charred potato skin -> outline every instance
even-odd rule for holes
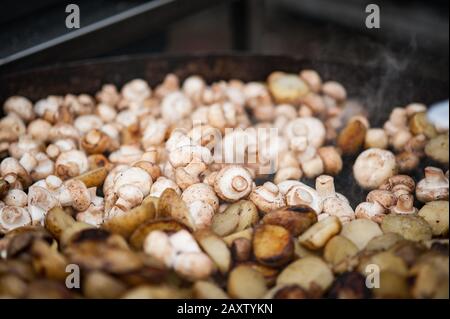
[[[283,227],[274,225],[260,225],[255,228],[253,236],[253,252],[256,260],[262,264],[267,266],[276,267],[284,265],[290,261],[293,257],[294,251],[294,247],[293,240],[288,230]]]
[[[311,208],[305,205],[301,205],[299,206],[294,206],[286,208],[267,213],[263,218],[262,221],[264,224],[268,224],[281,226],[287,229],[291,232],[292,236],[297,236],[301,234],[307,230],[312,225],[317,222],[317,215],[315,211]]]

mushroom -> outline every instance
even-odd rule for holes
[[[297,145],[305,143],[305,146],[310,145],[316,148],[322,146],[325,140],[326,132],[325,126],[319,119],[312,117],[305,117],[303,118],[298,118],[293,120],[288,123],[284,130],[284,134],[289,141],[290,141],[291,147],[294,146],[295,150],[303,150],[304,147],[295,146]]]
[[[188,208],[196,229],[200,229],[208,227],[211,225],[213,216],[219,209],[219,200],[214,191],[212,187],[206,184],[202,183],[196,183],[186,188],[183,192],[181,198],[186,204]]]
[[[122,88],[121,93],[123,100],[119,103],[132,109],[135,109],[141,106],[145,99],[149,98],[151,95],[151,89],[148,85],[146,81],[142,79],[135,79],[125,84]]]
[[[261,186],[259,186],[252,190],[249,196],[249,198],[258,208],[261,212],[267,213],[271,211],[276,210],[286,205],[285,201],[284,196],[280,191],[278,187],[274,183],[270,182],[266,182]]]
[[[324,171],[324,173],[330,175],[334,175],[334,176],[340,173],[342,169],[343,165],[342,158],[340,154],[336,148],[332,146],[327,146],[323,147],[320,147],[317,151],[317,152],[321,159],[323,163]]]
[[[345,101],[347,97],[347,93],[345,89],[340,83],[333,81],[328,81],[322,84],[322,92],[332,98],[339,102]]]
[[[25,135],[21,135],[23,136],[20,136],[17,142],[11,143],[8,150],[12,157],[19,159],[26,152],[35,153],[41,150],[42,148],[42,144],[38,141],[32,139],[31,136]]]
[[[84,151],[88,154],[103,153],[113,147],[113,142],[107,134],[101,131],[97,128],[94,129],[87,131],[81,140],[80,144]]]
[[[234,202],[246,197],[248,195],[249,195],[253,188],[253,181],[250,172],[246,168],[236,165],[229,165],[221,169],[217,174],[214,183],[214,189],[218,196],[222,199],[229,202]]]
[[[181,195],[181,191],[177,184],[172,180],[166,177],[162,176],[160,176],[152,185],[150,191],[150,196],[159,197],[163,193],[165,189],[170,188],[174,189],[175,190],[177,194]]]
[[[63,179],[67,179],[71,177],[74,177],[86,172],[89,168],[86,154],[84,152],[77,150],[72,150],[60,154],[56,160],[55,165],[55,170],[57,175]]]
[[[144,152],[137,146],[135,145],[121,145],[118,150],[115,151],[110,154],[108,158],[111,163],[116,164],[130,164],[139,160]]]
[[[17,116],[16,114],[12,113],[5,117],[0,120],[0,142],[11,142],[15,141],[26,132],[26,127],[22,119]]]
[[[58,199],[60,203],[63,207],[68,206],[72,207],[78,211],[82,211],[86,210],[89,206],[91,201],[91,196],[87,188],[84,183],[78,180],[74,179],[66,180],[63,185],[58,189]]]
[[[396,205],[397,201],[397,196],[391,190],[377,189],[378,190],[373,190],[367,194],[366,200],[369,202],[373,203],[377,202],[383,206],[385,208],[389,208]]]
[[[418,212],[417,208],[413,207],[414,202],[414,198],[412,195],[408,194],[403,194],[398,197],[397,204],[390,209],[391,213],[400,214],[415,214]]]
[[[300,72],[300,78],[307,83],[311,91],[316,92],[316,93],[320,91],[322,86],[322,80],[319,74],[314,70],[309,69],[305,69]]]
[[[165,96],[161,103],[161,113],[163,120],[170,124],[174,124],[178,121],[189,115],[192,111],[193,107],[192,103],[189,98],[180,91],[176,91]]]
[[[316,190],[322,201],[323,208],[321,212],[330,216],[334,216],[338,217],[342,224],[349,222],[355,218],[355,214],[347,199],[342,195],[335,192],[334,181],[334,177],[327,175],[322,175],[316,178]]]
[[[393,153],[389,151],[376,148],[370,148],[370,149],[363,151],[356,160],[353,166],[353,173],[356,180],[360,186],[366,189],[375,189],[382,185],[391,176],[395,175],[397,168],[395,157]]]
[[[306,205],[312,208],[317,214],[321,213],[323,208],[322,201],[319,195],[315,189],[299,181],[287,180],[277,185],[281,193],[285,195],[286,205],[291,206]]]
[[[97,92],[96,97],[99,102],[109,105],[113,107],[118,103],[120,99],[120,95],[115,85],[113,84],[104,84],[101,89],[101,90]]]
[[[20,163],[18,160],[12,157],[9,157],[2,160],[0,166],[0,175],[6,179],[5,177],[9,176],[14,181],[18,180],[20,184],[24,187],[28,187],[31,183],[32,180],[29,174],[26,170]],[[7,181],[11,184],[13,182]]]
[[[28,201],[27,194],[23,191],[19,189],[10,189],[3,198],[3,202],[7,205],[10,206],[23,207],[27,206]]]
[[[20,117],[24,122],[30,122],[34,117],[33,105],[32,105],[31,101],[24,97],[20,96],[12,96],[7,99],[4,104],[3,108],[6,114],[14,113]]]
[[[448,200],[449,196],[449,181],[441,169],[433,167],[425,167],[425,178],[420,181],[417,185],[416,190],[416,196],[419,201],[424,202],[428,202],[438,200]]]
[[[176,182],[180,188],[184,190],[191,185],[198,183],[200,180],[200,174],[206,171],[207,167],[203,162],[194,160],[184,167],[179,167],[175,169],[175,178]]]
[[[410,194],[414,193],[415,187],[416,187],[415,182],[410,176],[406,175],[396,175],[389,178],[386,183],[385,183],[378,188],[381,190],[386,190],[390,191],[397,197],[398,197],[404,194]]]
[[[27,209],[23,207],[13,206],[5,206],[0,208],[0,233],[6,233],[13,229],[31,224],[31,217]]]
[[[356,218],[364,218],[369,219],[378,223],[381,224],[382,220],[385,215],[386,211],[386,208],[378,202],[374,201],[375,202],[365,202],[361,203],[357,206],[355,210],[355,214]]]
[[[366,133],[365,136],[365,140],[364,144],[366,149],[371,148],[387,149],[389,145],[389,140],[387,135],[385,131],[381,128],[369,128]]]

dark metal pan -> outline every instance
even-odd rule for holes
[[[424,77],[420,74],[415,74],[399,69],[392,69],[379,66],[355,64],[351,63],[345,64],[328,61],[312,61],[299,58],[283,56],[248,55],[229,55],[155,56],[118,57],[93,61],[86,61],[48,67],[12,74],[0,76],[0,104],[10,95],[25,95],[33,101],[51,94],[80,93],[93,93],[105,83],[113,83],[119,86],[134,78],[145,78],[152,87],[161,82],[167,73],[175,73],[182,79],[192,74],[199,74],[210,82],[218,80],[237,78],[245,81],[264,80],[274,70],[296,72],[305,68],[313,68],[320,72],[324,79],[332,79],[343,83],[347,89],[350,97],[361,102],[370,118],[372,125],[379,126],[386,120],[392,108],[412,102],[422,102],[427,104],[448,98],[448,77]],[[351,161],[347,161],[344,171],[336,180],[338,191],[345,193],[354,204],[363,199],[363,191],[355,185],[354,180],[351,176]]]

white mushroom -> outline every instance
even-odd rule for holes
[[[16,228],[32,224],[31,223],[31,217],[27,209],[22,207],[12,206],[5,206],[0,209],[0,233],[5,233]]]
[[[208,227],[211,225],[213,216],[219,207],[219,200],[214,191],[212,187],[206,184],[202,183],[197,183],[190,186],[183,191],[181,198],[186,204],[188,208],[196,229],[200,229]]]
[[[84,152],[77,150],[70,150],[72,151],[65,152],[59,155],[55,163],[55,171],[57,175],[63,179],[65,179],[83,174],[89,169],[89,166],[86,154]]]
[[[165,97],[164,98],[161,104],[161,112],[163,120],[170,124],[174,124],[178,121],[189,115],[193,109],[192,103],[188,97],[181,92],[177,91],[170,94]]]
[[[175,190],[177,194],[181,195],[181,191],[177,184],[173,180],[163,176],[160,176],[152,185],[150,191],[150,196],[159,197],[166,189],[170,188]]]
[[[380,186],[390,177],[396,174],[397,170],[397,166],[395,157],[393,153],[389,151],[376,148],[370,148],[370,149],[363,151],[356,160],[353,167],[353,173],[356,180],[360,186],[366,189],[374,189]]]
[[[269,182],[267,182],[260,186],[257,187],[250,193],[249,198],[258,208],[261,212],[267,213],[286,206],[284,195],[280,191],[276,184]]]
[[[323,208],[322,201],[319,195],[315,189],[299,181],[288,180],[277,185],[281,193],[286,195],[285,196],[287,206],[305,205],[310,206],[318,214],[322,213]]]
[[[12,96],[7,99],[4,104],[3,108],[6,114],[14,113],[20,117],[23,121],[28,122],[34,118],[34,114],[33,107],[31,101],[24,97],[20,96]]]
[[[428,202],[438,200],[448,200],[449,196],[449,181],[441,169],[433,167],[425,167],[425,178],[420,181],[417,185],[416,190],[416,195],[418,200],[422,202]]]
[[[245,197],[249,195],[249,194],[253,188],[253,181],[250,172],[246,168],[236,165],[229,165],[221,169],[216,176],[214,186],[215,191],[220,198],[226,201],[233,202]]]

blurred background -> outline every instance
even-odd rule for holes
[[[84,0],[72,1],[50,0],[32,1],[2,0],[0,6],[0,74],[61,62],[110,56],[136,54],[159,53],[177,54],[188,53],[248,52],[291,55],[320,60],[341,61],[345,63],[378,65],[392,71],[408,69],[428,77],[439,77],[448,82],[449,27],[448,20],[448,0],[415,0],[411,1],[315,0],[154,0],[150,1],[132,0]],[[365,8],[368,3],[375,3],[381,8],[381,29],[366,29],[365,24]],[[69,30],[65,26],[65,7],[70,3],[78,4],[81,12],[81,28]]]

